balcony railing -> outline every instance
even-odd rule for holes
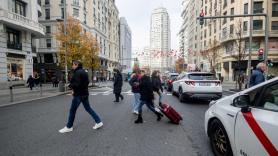
[[[21,43],[7,42],[7,48],[11,49],[22,50],[22,43]]]
[[[5,23],[6,22],[14,24],[18,24],[21,27],[33,30],[33,31],[38,32],[43,35],[44,35],[44,29],[43,25],[35,21],[23,16],[13,12],[8,11],[0,8],[0,22],[2,19]]]

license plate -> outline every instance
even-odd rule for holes
[[[209,83],[199,83],[200,86],[211,86],[211,84]]]

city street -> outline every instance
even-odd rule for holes
[[[117,156],[171,156],[208,156],[213,155],[211,151],[209,143],[204,131],[204,114],[208,106],[208,102],[204,102],[180,103],[177,98],[168,93],[164,93],[164,101],[170,104],[181,113],[184,119],[180,125],[169,124],[169,120],[165,117],[159,122],[156,121],[156,116],[144,107],[143,115],[144,123],[137,125],[133,123],[136,117],[131,110],[131,102],[133,97],[129,87],[126,83],[123,88],[124,101],[117,103],[113,103],[114,97],[111,88],[106,87],[94,89],[90,91],[90,101],[93,108],[98,112],[104,123],[104,128],[97,130],[93,130],[94,121],[90,117],[85,111],[81,104],[79,108],[74,125],[74,131],[67,134],[61,134],[57,131],[64,127],[66,123],[71,100],[71,95],[65,95],[17,105],[13,106],[0,108],[0,156],[15,156],[19,155],[38,156],[44,155],[59,156],[93,155],[102,156],[112,155]]]

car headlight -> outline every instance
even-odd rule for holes
[[[216,103],[218,101],[212,101],[209,103],[209,107],[210,107]]]

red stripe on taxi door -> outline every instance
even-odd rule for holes
[[[265,134],[259,125],[256,121],[252,113],[250,112],[246,112],[248,113],[243,113],[243,115],[248,124],[259,140],[260,142],[264,147],[270,156],[278,156],[278,152],[274,145],[271,142]]]

